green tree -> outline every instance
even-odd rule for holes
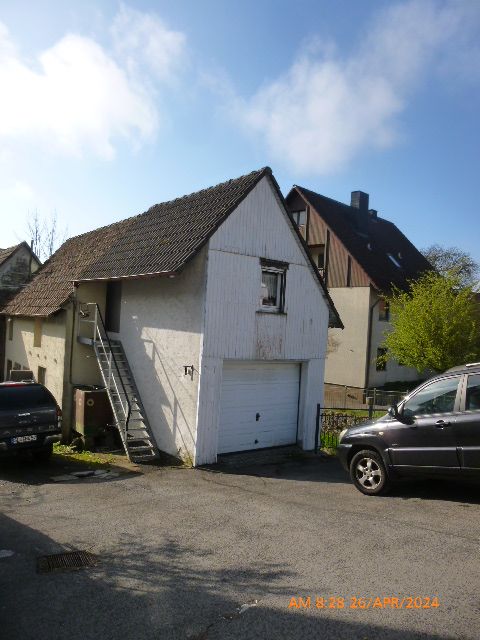
[[[449,272],[444,276],[434,272],[426,272],[418,280],[410,282],[410,289],[407,293],[396,288],[387,299],[390,304],[392,331],[386,335],[383,346],[388,350],[385,359],[393,359],[406,366],[415,368],[419,373],[426,370],[441,371],[457,365],[480,360],[480,322],[479,303],[471,287],[462,285],[459,273]]]
[[[470,254],[457,247],[443,247],[437,244],[434,244],[420,251],[422,254],[439,273],[443,275],[454,273],[459,276],[459,280],[462,286],[473,286],[477,285],[480,272],[480,268],[478,264]]]

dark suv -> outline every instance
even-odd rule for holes
[[[456,367],[432,378],[418,387],[380,419],[363,423],[343,431],[339,437],[338,455],[356,487],[366,495],[375,495],[386,492],[392,480],[399,477],[423,474],[480,474],[480,362]]]
[[[34,458],[45,461],[52,454],[53,442],[59,441],[61,437],[61,412],[53,396],[43,385],[32,382],[7,382],[0,384],[0,454],[13,454],[27,449],[32,451]]]

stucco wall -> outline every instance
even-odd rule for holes
[[[385,371],[376,371],[377,350],[382,344],[385,332],[391,330],[391,323],[379,320],[379,297],[370,287],[330,288],[331,296],[345,326],[344,330],[329,329],[329,351],[327,355],[325,369],[325,383],[362,387],[380,387],[389,382],[410,380],[415,381],[421,377],[415,370],[401,366],[394,361],[389,361]],[[369,324],[370,309],[371,307],[370,352],[368,359],[368,381],[366,376]]]
[[[159,277],[141,280],[131,280],[122,282],[122,295],[119,338],[122,342],[134,376],[156,441],[160,449],[174,455],[193,461],[195,455],[196,421],[203,307],[205,252],[201,252],[185,269],[180,275],[174,278]],[[194,365],[195,369],[193,379],[184,373],[184,365]]]
[[[385,334],[393,329],[390,322],[382,321],[379,320],[379,305],[374,303],[379,299],[376,295],[372,293],[372,305],[375,304],[372,314],[371,342],[371,346],[369,370],[369,387],[378,387],[390,382],[401,381],[416,381],[426,376],[422,376],[414,369],[399,365],[397,361],[391,360],[387,362],[385,371],[376,371],[377,348],[382,346]]]
[[[329,346],[325,366],[325,383],[362,387],[365,385],[370,296],[370,287],[356,287],[348,288],[330,288],[330,294],[344,324],[344,329],[329,329]]]
[[[59,405],[62,406],[65,347],[65,312],[61,311],[56,315],[42,321],[42,338],[40,347],[34,347],[34,318],[13,318],[13,339],[9,341],[7,329],[6,352],[6,359],[32,370],[36,378],[39,366],[46,367],[46,385],[55,397]]]
[[[79,323],[78,312],[75,316],[71,381],[73,386],[78,385],[103,385],[100,372],[93,348],[90,346],[79,343],[77,339],[77,335],[93,338],[92,325],[85,323]],[[76,290],[76,305],[77,309],[83,303],[96,302],[99,306],[101,312],[104,318],[105,316],[106,283],[102,282],[87,282],[80,283]]]
[[[328,322],[328,307],[299,243],[268,181],[265,177],[210,239],[207,264],[207,283],[198,423],[197,463],[215,461],[218,436],[218,408],[222,379],[223,359],[282,361],[287,360],[302,362],[299,422],[299,441],[306,448],[313,448],[316,404],[323,400],[323,374]],[[261,267],[259,257],[288,262],[285,293],[285,313],[281,315],[259,312],[261,288]]]

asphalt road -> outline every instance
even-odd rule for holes
[[[60,472],[58,468],[0,463],[0,550],[13,551],[13,555],[0,554],[0,638],[5,640],[166,639],[204,640],[308,638],[337,639],[476,639],[480,637],[480,497],[479,484],[441,481],[406,484],[385,498],[365,497],[352,487],[336,461],[318,459],[236,469],[206,470],[155,468],[141,474],[124,474],[109,480],[88,479],[54,484],[49,478]],[[82,548],[100,556],[99,566],[73,572],[36,574],[37,556]],[[414,609],[383,607],[387,598],[438,598],[439,607]],[[357,596],[367,598],[359,604],[373,603],[378,595],[382,608],[350,608]],[[294,598],[311,596],[309,609],[289,607]],[[317,596],[338,608],[316,608]]]

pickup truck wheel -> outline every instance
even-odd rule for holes
[[[356,453],[353,457],[350,464],[350,475],[353,482],[358,490],[367,495],[377,495],[386,493],[389,487],[389,481],[384,463],[380,455],[375,450],[363,450]]]
[[[42,462],[47,462],[50,458],[53,452],[53,445],[51,444],[35,451],[33,451],[33,457],[35,461]]]

